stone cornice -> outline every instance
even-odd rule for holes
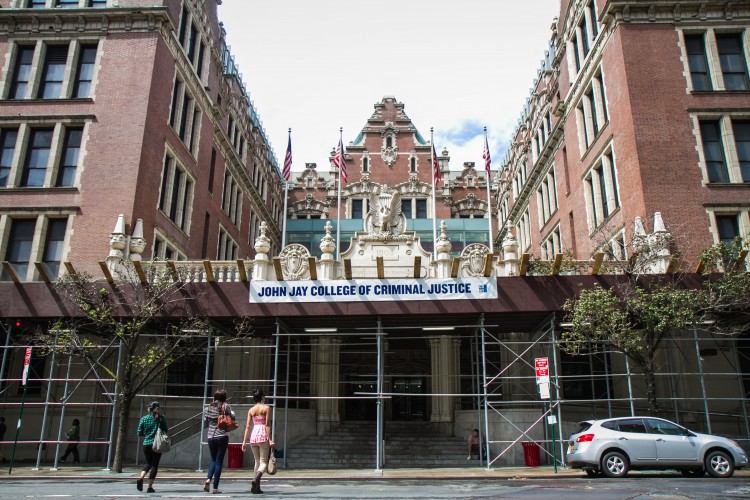
[[[137,8],[91,9],[0,9],[0,35],[48,35],[58,36],[62,33],[69,34],[94,33],[103,34],[121,32],[144,32],[160,30],[164,24],[172,24],[171,18],[166,7],[138,7]]]
[[[682,23],[686,24],[695,23],[703,24],[718,21],[738,21],[750,19],[750,5],[746,2],[736,2],[716,0],[672,0],[668,1],[630,0],[610,0],[606,4],[601,16],[605,23],[612,22],[616,24],[625,23]]]

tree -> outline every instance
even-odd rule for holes
[[[642,272],[644,259],[632,258],[633,270],[624,273],[613,288],[605,289],[599,286],[581,291],[577,298],[566,301],[564,308],[571,326],[562,332],[560,343],[562,349],[572,354],[587,354],[611,349],[622,353],[642,370],[646,383],[649,414],[654,415],[658,412],[655,377],[657,353],[663,341],[673,332],[698,324],[711,324],[713,330],[727,334],[736,334],[748,329],[750,308],[750,276],[745,270],[742,259],[746,252],[742,240],[738,239],[730,245],[719,243],[702,254],[703,264],[699,282],[690,283],[686,274],[670,275],[648,275]]]
[[[116,401],[118,421],[113,470],[121,473],[127,427],[132,404],[137,395],[162,375],[174,363],[205,347],[209,324],[201,305],[202,290],[179,274],[173,275],[154,263],[139,265],[148,279],[148,284],[142,284],[135,266],[128,261],[118,280],[111,284],[95,281],[86,273],[65,274],[56,281],[55,288],[63,299],[74,307],[74,312],[68,317],[60,320],[49,330],[38,333],[38,340],[50,349],[59,349],[76,356],[84,358],[116,380],[119,390]],[[113,365],[110,359],[100,357],[98,345],[110,343],[121,346],[121,362],[119,368]]]

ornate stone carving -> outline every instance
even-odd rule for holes
[[[327,221],[324,229],[326,233],[324,237],[321,239],[320,248],[321,251],[324,255],[328,254],[329,256],[335,252],[336,246],[336,240],[331,235],[333,227],[330,221]]]
[[[310,256],[309,251],[303,245],[294,243],[286,246],[279,255],[281,262],[284,278],[290,280],[299,280],[307,273],[309,268],[308,259]]]
[[[379,194],[372,193],[370,196],[369,205],[370,209],[365,220],[365,230],[372,235],[377,235],[380,237],[389,236],[393,237],[398,236],[403,233],[406,226],[406,220],[401,210],[401,197],[399,191],[392,191],[385,185]]]
[[[270,239],[266,236],[267,228],[267,222],[263,221],[260,226],[260,236],[257,237],[255,241],[254,247],[257,253],[267,254],[270,249]]]
[[[461,266],[464,276],[475,277],[483,276],[486,255],[489,254],[489,247],[479,243],[474,243],[465,247],[461,254],[461,258],[462,262]]]
[[[386,147],[385,145],[381,147],[381,156],[383,160],[386,165],[391,166],[394,164],[398,156],[398,147]]]

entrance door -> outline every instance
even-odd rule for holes
[[[375,421],[377,404],[375,399],[358,399],[377,393],[377,381],[358,377],[352,377],[346,381],[346,395],[347,399],[344,400],[344,419],[350,421]]]
[[[411,378],[394,378],[392,384],[394,396],[392,398],[392,420],[399,421],[421,421],[426,420],[427,416],[426,410],[427,406],[426,397],[421,395],[425,393],[425,379],[421,377],[413,377]]]

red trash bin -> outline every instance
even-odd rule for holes
[[[244,454],[242,450],[242,445],[238,444],[228,444],[228,468],[233,469],[239,468],[243,468],[243,464]]]
[[[535,467],[540,465],[540,450],[539,445],[535,442],[522,442],[524,454],[525,465],[531,467]]]

